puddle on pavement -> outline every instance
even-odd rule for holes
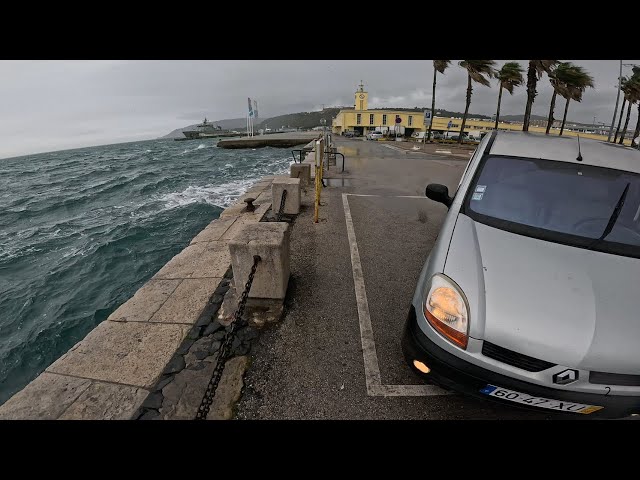
[[[351,186],[351,180],[347,178],[324,178],[325,182],[327,186],[332,187],[338,187]]]

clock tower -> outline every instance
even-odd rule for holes
[[[368,110],[368,92],[364,91],[364,87],[362,79],[359,88],[355,94],[355,110]]]

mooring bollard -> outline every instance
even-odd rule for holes
[[[285,189],[287,192],[283,213],[286,214],[298,214],[300,210],[301,200],[300,190],[301,178],[276,177],[272,183],[272,207],[274,211],[280,206],[282,196]]]
[[[290,168],[290,178],[300,178],[300,187],[306,187],[310,185],[311,174],[311,165],[307,163],[301,163],[297,164],[292,164]]]
[[[260,255],[260,266],[256,270],[248,298],[276,299],[285,299],[290,273],[290,235],[289,224],[284,222],[259,222],[245,225],[229,242],[229,247],[234,278],[243,283],[248,277],[254,262],[254,255]],[[244,284],[238,283],[236,289],[242,290]]]

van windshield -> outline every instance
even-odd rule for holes
[[[465,213],[478,222],[523,235],[594,250],[640,258],[640,175],[623,171],[574,163],[517,157],[491,156],[486,159],[465,197]]]

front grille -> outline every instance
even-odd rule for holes
[[[556,365],[552,363],[515,352],[488,342],[484,340],[482,350],[482,354],[488,357],[530,372],[540,372]]]
[[[640,375],[622,374],[616,374],[603,372],[591,371],[589,377],[589,382],[593,384],[625,386],[640,386]]]

